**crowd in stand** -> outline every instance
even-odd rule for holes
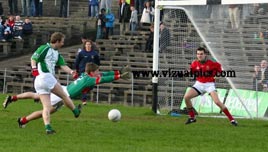
[[[152,51],[153,39],[153,30],[154,30],[152,25],[154,20],[154,0],[120,0],[118,1],[119,5],[119,9],[118,12],[120,27],[120,33],[122,36],[125,32],[129,31],[133,32],[137,31],[138,27],[143,26],[151,26],[151,31],[150,35],[147,39],[145,51],[149,51],[150,52]],[[102,0],[99,2],[96,0],[89,0],[89,7],[88,16],[91,17],[97,17],[97,34],[96,38],[99,39],[108,39],[109,35],[113,35],[113,32],[115,16],[111,11],[111,0]],[[164,32],[165,33],[161,36],[167,37],[165,36],[169,37],[169,32]],[[100,8],[100,14],[96,15],[96,12],[99,12],[98,9]],[[165,49],[167,45],[162,45],[165,46],[161,49]],[[162,32],[160,28],[160,37]],[[162,28],[166,31],[168,29],[164,28]]]
[[[6,18],[3,16],[0,17],[0,41],[4,42],[9,41],[10,41],[13,39],[22,39],[23,36],[30,35],[32,34],[33,30],[32,24],[29,18],[25,18],[25,19],[23,22],[18,14],[17,16],[10,15],[8,18]]]
[[[154,10],[153,6],[154,2],[153,0],[144,1],[146,0],[120,0],[118,1],[119,5],[119,9],[118,12],[120,27],[120,34],[122,34],[126,31],[133,31],[133,32],[137,30],[139,25],[141,24],[150,26],[153,22],[154,14]],[[103,38],[107,39],[109,35],[113,35],[113,31],[115,16],[111,11],[112,7],[112,0],[100,0],[102,1],[94,0],[89,0],[88,15],[90,17],[97,17],[97,39]],[[99,14],[97,13],[100,12]],[[139,20],[140,17],[140,22]]]
[[[30,33],[29,30],[30,28],[32,32],[32,27],[29,21],[28,16],[43,16],[43,0],[21,0],[21,9],[18,8],[18,0],[8,0],[9,12],[5,12],[5,14],[9,14],[8,18],[2,17],[1,21],[0,30],[0,41],[9,41],[13,39],[22,39],[23,35]],[[118,12],[119,19],[120,25],[120,35],[127,31],[135,32],[141,26],[149,26],[153,23],[154,15],[154,0],[118,0],[119,7]],[[88,0],[88,17],[97,17],[97,32],[96,39],[108,39],[109,35],[114,35],[114,26],[115,16],[112,12],[112,0]],[[67,17],[68,0],[60,0],[60,8],[59,17]],[[20,20],[20,16],[27,17],[24,22]],[[3,14],[3,10],[0,2],[0,15]],[[152,44],[152,42],[150,43],[147,44]],[[19,16],[19,12],[21,13]]]
[[[21,2],[21,15],[24,16],[42,16],[43,14],[43,0],[20,0]],[[19,13],[18,4],[18,0],[8,0],[9,12],[9,14],[16,15],[20,14]]]

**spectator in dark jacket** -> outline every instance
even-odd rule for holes
[[[101,39],[105,37],[106,33],[106,28],[105,24],[106,20],[106,14],[105,16],[106,12],[106,9],[102,8],[101,11],[102,12],[98,15],[97,24],[97,34],[96,39]]]
[[[0,15],[3,15],[4,11],[3,10],[2,3],[0,1]]]
[[[83,73],[85,71],[85,67],[86,63],[90,62],[95,63],[95,64],[100,65],[100,60],[99,55],[97,51],[93,50],[92,45],[93,47],[93,42],[91,40],[87,40],[84,42],[84,46],[83,48],[78,54],[76,58],[75,65],[78,75],[79,74]]]
[[[100,60],[99,55],[97,51],[93,50],[93,42],[90,40],[86,40],[84,43],[84,47],[82,51],[79,52],[76,58],[75,64],[76,70],[78,74],[79,75],[80,75],[85,72],[85,67],[87,63],[94,63],[98,65],[100,65]],[[82,101],[83,105],[86,105],[87,103],[87,93],[91,90],[84,90],[82,93]]]
[[[23,35],[31,35],[33,33],[33,29],[32,24],[29,18],[26,18],[23,25]]]
[[[154,25],[151,25],[150,28],[150,32],[149,36],[146,41],[146,45],[145,52],[149,51],[147,52],[153,52],[153,46],[154,32]]]
[[[165,52],[166,48],[170,43],[170,34],[169,29],[166,28],[163,22],[161,22],[160,25],[160,29],[159,38],[160,36],[159,43],[159,51],[161,52]]]
[[[123,34],[123,32],[128,31],[129,31],[129,22],[131,15],[130,5],[126,3],[126,0],[121,0],[121,4],[119,8],[119,16],[120,30],[120,34]]]

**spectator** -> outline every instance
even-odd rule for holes
[[[129,31],[128,26],[131,14],[130,7],[130,5],[126,3],[126,0],[121,0],[121,4],[119,8],[119,16],[120,30],[120,34],[123,34],[123,32],[128,31]]]
[[[263,90],[260,88],[262,88],[260,84],[258,84],[258,80],[260,80],[260,74],[259,76],[260,69],[261,69],[259,65],[255,65],[254,67],[253,80],[253,90],[259,91]]]
[[[40,0],[39,3],[39,16],[43,16],[43,0]]]
[[[0,40],[1,42],[5,42],[6,40],[4,38],[4,27],[2,23],[3,21],[1,16],[0,18],[1,19],[0,26]]]
[[[259,5],[258,3],[254,3],[253,5],[253,9],[252,14],[257,14],[258,13]]]
[[[253,14],[257,14],[264,15],[266,14],[268,9],[268,5],[266,4],[260,4],[256,3],[255,5],[254,3]]]
[[[21,20],[19,15],[18,14],[15,18],[15,22],[13,30],[14,32],[13,33],[13,37],[18,39],[22,39],[23,29],[23,21]]]
[[[16,14],[17,16],[18,12],[18,9],[17,0],[8,0],[9,9],[10,15],[15,15]]]
[[[86,63],[90,62],[94,63],[98,65],[100,65],[100,61],[98,53],[96,50],[94,50],[92,46],[95,45],[92,43],[94,42],[90,40],[86,40],[83,44],[84,45],[83,48],[78,54],[75,61],[75,66],[78,74],[80,74],[84,72]]]
[[[115,18],[114,14],[112,13],[110,9],[106,9],[106,17],[105,15],[106,21],[105,23],[106,27],[106,33],[105,38],[108,39],[109,35],[113,35],[113,31]]]
[[[258,71],[258,75],[257,73],[256,78],[260,78],[259,79],[257,79],[257,83],[259,89],[259,86],[261,90],[266,91],[267,91],[268,79],[268,71],[267,64],[267,60],[262,60],[260,64],[260,71]]]
[[[88,17],[91,17],[91,2],[90,1],[92,0],[88,0]]]
[[[106,32],[106,28],[105,21],[106,20],[105,15],[106,10],[103,8],[102,7],[101,12],[98,16],[97,23],[97,34],[96,39],[100,39],[104,38]]]
[[[0,3],[0,16],[2,16],[4,12],[1,1]]]
[[[35,8],[35,4],[34,0],[29,0],[29,7],[30,5],[29,10],[29,16],[35,16],[36,9]]]
[[[98,8],[99,4],[98,0],[89,0],[89,7],[92,7],[90,9],[91,11],[90,16],[92,17],[96,17],[98,13]]]
[[[23,25],[23,35],[31,35],[33,33],[33,29],[32,24],[29,18],[26,18]]]
[[[154,8],[152,7],[150,2],[146,2],[145,5],[145,6],[143,10],[140,22],[144,25],[151,25],[152,21],[153,23],[154,13]]]
[[[170,41],[170,34],[169,29],[166,28],[163,22],[161,22],[160,25],[160,29],[159,38],[160,36],[159,43],[159,50],[160,52],[164,52],[167,46],[169,45]]]
[[[135,0],[126,0],[126,3],[130,5],[131,6],[135,6]],[[118,0],[119,7],[121,4],[121,0]]]
[[[75,63],[76,70],[79,76],[84,72],[85,72],[85,68],[86,64],[91,62],[92,63],[96,63],[94,64],[100,65],[100,60],[99,55],[97,51],[93,50],[93,42],[90,40],[86,40],[84,44],[83,50],[79,52],[76,58]],[[84,90],[82,94],[82,101],[83,105],[86,105],[87,103],[87,94],[89,90]]]
[[[254,34],[254,39],[260,40],[263,44],[263,45],[267,45],[268,43],[267,39],[268,41],[268,31],[267,27],[264,27],[259,33],[258,35],[256,31]]]
[[[60,12],[59,16],[61,17],[65,17],[66,19],[67,15],[67,12],[68,0],[61,0],[60,3]]]
[[[253,8],[253,4],[244,4],[243,6],[242,4],[241,11],[243,13],[240,13],[242,17],[240,18],[243,20],[245,20],[251,13]]]
[[[13,28],[15,24],[15,21],[14,16],[10,15],[8,18],[8,24],[10,27],[12,32],[13,32]]]
[[[150,32],[149,36],[146,41],[146,45],[145,52],[149,51],[147,52],[153,52],[153,47],[154,33],[154,25],[151,25],[150,28]]]
[[[85,36],[87,35],[82,35],[81,37],[82,47],[84,47],[84,43],[89,39]],[[78,48],[77,54],[78,56],[79,52],[83,51],[82,50],[82,48]]]
[[[143,0],[135,0],[135,7],[137,10],[139,15],[140,14],[142,13],[144,9],[144,5],[145,1]]]
[[[234,5],[229,5],[229,16],[231,24],[231,28],[234,29],[238,29],[240,25],[240,10],[239,5],[232,4]]]
[[[29,16],[29,10],[28,12],[29,4],[29,0],[21,0],[21,12],[22,10],[21,15],[24,16]]]
[[[12,33],[10,25],[8,23],[8,19],[2,21],[3,29],[3,36],[6,42],[7,41],[11,41],[12,39]]]
[[[33,1],[35,2],[35,16],[42,16],[43,14],[43,0],[37,0]]]
[[[132,32],[136,31],[138,23],[138,14],[136,8],[133,6],[130,7],[131,11],[130,24],[130,28]]]

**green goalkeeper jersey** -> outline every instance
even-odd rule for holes
[[[117,71],[110,71],[108,72],[104,72],[98,77],[92,77],[90,76],[86,73],[82,73],[79,78],[74,81],[67,86],[67,90],[71,98],[77,97],[77,96],[81,95],[82,91],[85,89],[93,88],[95,85],[103,83],[107,83],[111,82],[120,78],[119,72]]]

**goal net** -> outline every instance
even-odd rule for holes
[[[192,86],[194,82],[193,77],[184,76],[180,73],[189,68],[192,61],[196,59],[196,49],[201,46],[206,48],[209,52],[209,58],[220,62],[225,73],[216,78],[216,85],[220,99],[229,109],[231,113],[237,116],[250,117],[262,117],[266,115],[267,104],[264,100],[268,99],[265,94],[267,90],[268,74],[264,79],[261,67],[261,62],[267,60],[268,18],[268,5],[262,0],[258,0],[253,3],[238,0],[234,5],[230,0],[214,1],[201,0],[199,1],[190,0],[178,1],[168,1],[162,0],[155,3],[156,10],[155,19],[155,27],[160,29],[164,26],[169,32],[168,36],[163,32],[155,35],[155,40],[159,39],[159,44],[154,44],[154,59],[158,59],[154,63],[153,70],[158,70],[161,75],[157,78],[153,78],[153,83],[157,83],[157,102],[153,104],[157,107],[161,114],[166,114],[175,109],[183,108],[184,105],[183,98],[187,88]],[[215,106],[208,95],[205,95],[192,100],[194,106],[197,111],[201,113],[219,113],[220,109]],[[167,44],[164,46],[160,45]]]

